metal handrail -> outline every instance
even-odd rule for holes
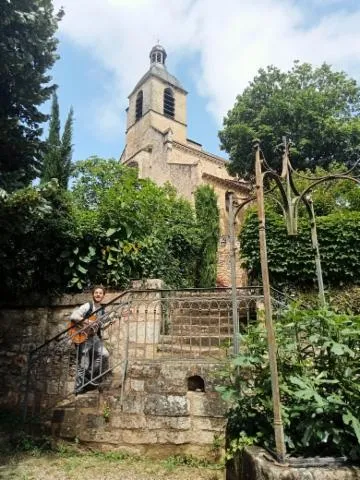
[[[222,291],[231,291],[231,287],[220,287],[204,288],[200,287],[198,288],[185,288],[180,290],[168,289],[129,289],[122,292],[110,301],[100,307],[82,319],[79,323],[80,324],[84,321],[90,316],[95,314],[113,304],[121,298],[128,294],[143,293],[155,292],[159,293],[172,292],[180,292],[215,291],[213,292]],[[59,333],[47,340],[42,344],[29,352],[30,356],[50,343],[58,339],[71,330],[72,326],[70,326],[63,330]],[[250,291],[256,289],[260,289],[263,287],[261,286],[251,286],[237,287],[237,291],[239,290]]]

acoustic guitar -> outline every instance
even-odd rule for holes
[[[104,313],[99,316],[95,314],[77,322],[71,320],[68,329],[68,333],[71,339],[74,344],[79,345],[87,341],[89,337],[91,337],[96,334],[99,329],[108,323],[111,324],[113,320],[108,314]],[[121,304],[120,317],[123,318],[128,318],[132,312],[132,308],[128,308],[129,302],[125,302]],[[86,325],[84,325],[84,320],[88,321]]]
[[[88,338],[94,335],[100,327],[97,323],[98,319],[97,319],[96,315],[92,315],[86,319],[88,324],[84,325],[84,321],[76,322],[71,320],[68,329],[68,333],[71,339],[74,344],[79,345],[83,343],[88,340]]]

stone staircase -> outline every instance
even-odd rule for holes
[[[174,306],[169,309],[167,321],[158,346],[158,352],[179,354],[185,356],[217,356],[224,357],[230,345],[233,332],[232,305],[230,293],[226,295],[222,292],[215,292],[211,295],[199,293],[195,298],[180,297],[173,302]],[[254,302],[246,303],[245,297],[243,302],[239,302],[238,314],[240,324],[245,324],[255,316],[256,307]]]

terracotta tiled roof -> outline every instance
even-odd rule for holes
[[[205,179],[227,186],[232,189],[239,191],[243,191],[250,192],[251,190],[251,185],[250,183],[243,180],[235,180],[221,178],[207,173],[203,173],[202,176]]]

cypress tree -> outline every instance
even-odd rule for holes
[[[72,148],[73,109],[71,108],[68,115],[62,137],[60,138],[60,119],[58,99],[56,93],[53,95],[48,138],[46,144],[47,149],[43,164],[43,168],[41,178],[41,183],[45,183],[49,181],[53,178],[57,178],[60,188],[67,189],[69,179],[71,172]]]
[[[41,178],[41,182],[45,183],[49,181],[53,178],[59,178],[60,142],[60,128],[59,107],[57,94],[54,92],[52,99],[51,113],[48,138],[46,144],[46,153],[44,158]]]
[[[58,57],[56,51],[58,40],[54,37],[59,22],[63,15],[63,9],[56,14],[51,0],[27,0],[18,1],[0,0],[0,162],[0,187],[10,192],[27,185],[39,175],[42,165],[44,143],[41,138],[42,132],[41,124],[49,118],[39,110],[39,106],[49,99],[55,88],[49,75],[49,71]]]
[[[59,183],[62,188],[67,189],[69,179],[71,174],[72,152],[72,141],[73,119],[73,109],[71,106],[65,125],[64,130],[61,141],[61,150],[60,148],[61,156],[62,171],[59,179]]]
[[[217,252],[220,233],[219,222],[219,210],[217,204],[217,197],[212,187],[208,185],[203,185],[198,187],[195,193],[195,207],[197,219],[199,225],[202,233],[202,244],[200,254],[197,265],[197,273],[196,286],[206,288],[214,287],[216,284],[217,262]]]

